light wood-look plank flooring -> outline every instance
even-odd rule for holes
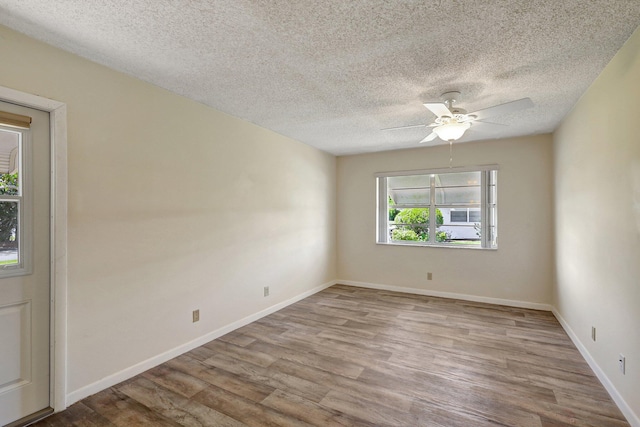
[[[310,426],[503,426],[534,427],[589,426],[600,427],[629,425],[551,313],[539,311],[336,285],[113,387],[85,399],[37,424],[41,426]]]

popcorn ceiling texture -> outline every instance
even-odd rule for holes
[[[382,132],[382,128],[428,123],[436,119],[421,103],[440,100],[441,93],[454,89],[463,92],[458,106],[470,112],[528,96],[536,107],[490,119],[509,126],[473,126],[460,142],[552,132],[640,23],[640,0],[497,0],[475,1],[451,0],[321,0],[145,0],[131,1],[109,0],[0,0],[0,23],[28,35],[336,155],[416,147],[429,130],[422,128]],[[432,144],[444,143],[437,139]]]

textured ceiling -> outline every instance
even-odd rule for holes
[[[442,93],[453,89],[463,92],[457,105],[471,111],[529,96],[536,106],[490,119],[505,125],[482,132],[474,125],[460,142],[550,132],[555,128],[640,23],[640,0],[361,0],[271,0],[0,0],[0,23],[28,35],[126,73],[336,155],[415,147],[429,131],[421,128],[382,132],[382,128],[433,122],[434,117],[421,103],[439,100]]]

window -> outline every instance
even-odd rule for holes
[[[377,242],[387,244],[403,244],[429,246],[471,247],[497,249],[497,166],[479,167],[381,173],[376,175],[378,188],[378,219]]]
[[[452,208],[450,211],[450,222],[481,222],[481,209],[460,209]]]
[[[465,210],[451,210],[450,213],[450,222],[468,222],[468,212],[465,208]]]

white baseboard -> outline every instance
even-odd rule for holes
[[[336,281],[331,281],[323,284],[289,299],[276,304],[261,311],[222,327],[193,340],[136,364],[79,389],[73,391],[67,394],[65,403],[67,407],[89,396],[135,376],[182,354],[220,337],[234,330],[246,325],[303,299],[336,284]]]
[[[552,312],[579,351],[610,395],[629,423],[633,427],[640,427],[640,416],[634,412],[617,390],[613,384],[588,351],[586,347],[582,343],[566,321],[560,314],[555,307],[552,306]]]
[[[503,299],[456,293],[436,291],[432,290],[414,288],[402,287],[392,285],[380,284],[343,280],[339,280],[335,283],[359,287],[392,291],[437,297],[487,303],[521,308],[525,308],[546,311],[552,311],[552,306],[548,304],[514,300]]]

